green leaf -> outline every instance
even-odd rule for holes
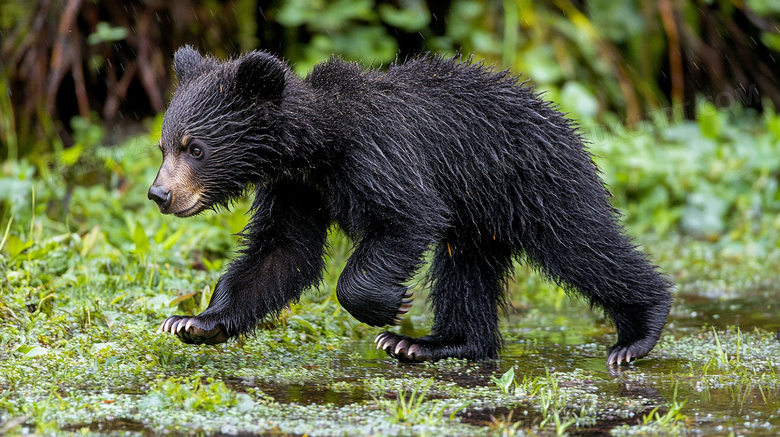
[[[173,234],[169,236],[169,237],[162,241],[161,246],[163,250],[167,251],[184,235],[184,231],[185,227],[182,226]]]
[[[701,130],[702,135],[708,138],[714,139],[718,138],[721,134],[723,126],[723,116],[715,105],[710,102],[704,102],[699,105],[697,112],[697,121]]]
[[[471,35],[471,43],[473,44],[475,51],[488,54],[499,54],[502,50],[501,43],[495,34],[482,30],[474,30]]]
[[[15,235],[8,235],[4,249],[11,257],[21,254],[25,250],[32,246],[32,240],[26,243],[19,237]]]
[[[563,77],[563,73],[559,64],[554,55],[552,48],[548,46],[535,46],[524,53],[521,58],[520,70],[527,72],[531,79],[537,83],[554,83],[558,81]]]
[[[289,0],[284,2],[277,13],[276,20],[281,24],[287,27],[296,27],[305,23],[309,17],[316,11],[314,5],[319,3],[307,0]]]
[[[515,379],[514,367],[509,367],[511,368],[500,377],[501,378],[490,377],[493,382],[500,388],[504,394],[508,394],[513,383]]]
[[[104,135],[104,130],[100,122],[79,116],[76,116],[71,119],[70,123],[76,143],[82,143],[87,148],[95,146],[101,143]]]
[[[417,32],[425,28],[429,25],[431,16],[425,4],[421,2],[414,2],[414,4],[402,9],[399,9],[389,4],[383,4],[379,6],[379,12],[383,21],[392,26],[410,32]]]
[[[102,356],[109,355],[115,353],[116,344],[112,342],[100,342],[98,343],[93,343],[90,349],[90,353],[93,355],[104,355]]]
[[[85,149],[84,143],[79,143],[71,147],[62,151],[58,156],[60,163],[68,167],[75,165],[78,161]]]
[[[761,32],[761,41],[768,47],[776,51],[780,52],[780,35],[778,34],[766,32]]]
[[[645,30],[646,23],[641,10],[640,2],[628,1],[598,0],[590,0],[584,4],[593,23],[597,27],[599,32],[607,38],[614,41],[623,41],[635,35],[641,34]]]
[[[572,111],[580,118],[593,118],[598,114],[599,102],[593,93],[581,83],[573,81],[568,81],[562,88],[560,94],[560,104],[568,111]]]
[[[124,40],[127,35],[127,29],[120,27],[114,27],[106,22],[99,22],[96,27],[95,32],[88,36],[87,40],[90,45],[95,45],[104,42],[114,42]]]
[[[746,3],[749,9],[753,12],[761,16],[771,15],[776,14],[780,14],[780,4],[775,0],[746,0]]]
[[[22,345],[17,348],[17,351],[22,352],[25,357],[30,357],[30,358],[48,354],[49,350],[41,346],[36,346],[32,347],[30,346]]]
[[[134,253],[141,257],[145,256],[148,253],[150,244],[145,232],[140,222],[136,221],[135,229],[133,235],[133,240],[135,244],[135,249]]]

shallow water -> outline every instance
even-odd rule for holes
[[[561,385],[584,387],[605,399],[614,398],[617,406],[622,401],[636,401],[646,404],[645,414],[657,406],[662,414],[667,410],[664,406],[673,400],[684,401],[685,429],[707,435],[733,434],[740,435],[778,435],[780,431],[780,341],[770,334],[780,330],[780,292],[763,290],[746,293],[678,294],[665,336],[682,339],[706,336],[714,329],[721,331],[736,327],[741,333],[762,332],[760,341],[748,344],[747,340],[719,338],[733,365],[731,369],[712,363],[713,355],[697,350],[666,350],[670,347],[663,342],[647,357],[630,366],[611,371],[605,364],[606,351],[615,339],[609,327],[580,305],[572,305],[563,317],[559,312],[556,316],[563,324],[553,325],[544,317],[511,314],[503,328],[507,343],[500,361],[478,364],[478,370],[467,375],[449,375],[440,371],[433,376],[470,387],[491,385],[490,374],[500,375],[513,366],[516,375],[543,376],[548,373],[586,372],[589,379],[562,381]],[[600,435],[619,425],[637,423],[639,419],[600,414],[595,425],[568,430],[573,435]],[[460,416],[468,423],[484,425],[486,418],[510,414],[513,408],[500,407],[484,409],[468,409]],[[751,367],[750,360],[771,362],[763,367]],[[527,423],[539,423],[539,415],[535,413]],[[372,344],[355,346],[371,349]]]
[[[734,325],[738,326],[743,330],[759,328],[775,332],[780,331],[780,291],[773,290],[769,291],[758,291],[738,293],[683,294],[676,296],[673,322],[677,327],[684,327],[697,328],[705,324],[719,328],[724,328]]]
[[[222,379],[233,392],[259,391],[279,405],[282,416],[272,418],[279,423],[262,432],[238,430],[239,435],[268,435],[368,433],[412,435],[441,433],[485,435],[506,432],[513,423],[526,432],[554,436],[555,427],[539,428],[545,418],[538,392],[503,395],[492,379],[513,368],[517,380],[540,378],[554,382],[555,391],[563,396],[561,414],[586,418],[564,429],[570,435],[592,436],[607,435],[620,427],[642,424],[642,417],[656,411],[663,418],[674,401],[684,403],[675,427],[655,428],[655,432],[665,434],[685,432],[707,435],[780,435],[780,342],[773,335],[780,327],[777,291],[762,291],[743,295],[678,293],[668,328],[658,346],[650,355],[625,368],[610,369],[605,365],[606,352],[615,339],[614,329],[584,304],[565,305],[563,309],[535,308],[510,313],[501,323],[507,345],[499,360],[480,363],[447,361],[433,365],[399,364],[377,349],[370,339],[348,343],[339,350],[322,352],[323,361],[314,364],[292,357],[289,365],[317,376],[298,378],[294,381],[250,369],[241,369],[247,376]],[[381,401],[397,402],[400,396],[408,397],[418,383],[434,381],[426,391],[425,402],[439,401],[455,405],[473,401],[467,408],[452,413],[456,420],[439,423],[433,431],[408,428],[410,424],[370,431],[355,427],[361,414],[376,414]],[[67,431],[106,434],[153,435],[160,431],[133,420],[115,418],[65,427]],[[403,334],[425,335],[429,315],[413,317],[400,328]],[[284,410],[295,411],[288,420],[301,422],[309,414],[326,428],[308,430],[300,425],[285,424]],[[165,430],[172,435],[215,434],[186,428]]]

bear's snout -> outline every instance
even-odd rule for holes
[[[162,213],[167,213],[169,209],[171,204],[172,194],[171,190],[166,187],[159,185],[152,185],[148,192],[148,198],[156,203]]]

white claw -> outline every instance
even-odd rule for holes
[[[189,331],[189,329],[195,322],[195,320],[196,319],[192,318],[188,320],[184,328],[185,331]]]
[[[172,333],[176,333],[182,330],[185,320],[183,319],[180,320],[178,320],[172,327]]]
[[[403,350],[405,350],[408,346],[408,341],[404,339],[399,342],[396,346],[393,353],[397,355]]]
[[[163,322],[162,329],[164,332],[168,332],[170,327],[171,321],[170,317]]]
[[[420,352],[421,347],[417,344],[415,343],[410,346],[407,351],[406,355],[411,358],[415,358],[418,353]]]

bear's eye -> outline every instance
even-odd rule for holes
[[[193,146],[190,150],[191,155],[196,158],[201,158],[203,154],[203,152],[201,148],[197,146]]]

